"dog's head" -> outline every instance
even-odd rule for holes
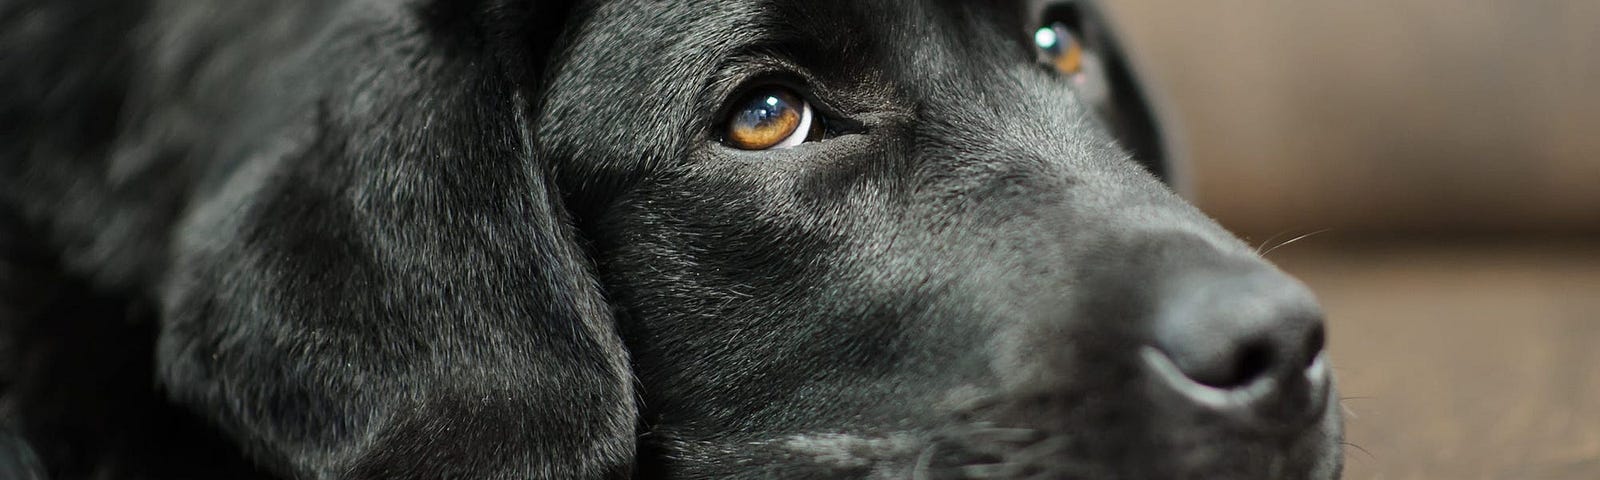
[[[236,405],[221,421],[258,445],[299,445],[279,457],[321,452],[326,439],[260,419],[256,405],[313,405],[295,422],[380,431],[361,445],[402,445],[424,434],[446,439],[505,438],[505,451],[418,455],[417,462],[501,455],[524,446],[545,454],[544,474],[630,469],[659,478],[1333,478],[1339,470],[1340,424],[1324,359],[1321,316],[1309,292],[1170,191],[1157,154],[1142,164],[1113,139],[1118,133],[1151,152],[1149,116],[1092,15],[1068,6],[1045,9],[1026,1],[899,0],[506,2],[428,2],[379,35],[321,39],[356,64],[296,77],[348,79],[305,118],[327,127],[296,137],[274,175],[252,175],[190,218],[190,232],[237,232],[230,244],[192,233],[167,299],[174,318],[163,338],[166,381],[190,402]],[[218,373],[266,353],[203,319],[220,316],[367,319],[332,326],[309,321],[293,352],[309,360],[277,378],[319,377],[273,389]],[[496,415],[516,421],[440,429],[381,408],[390,394],[416,402],[397,411]],[[451,377],[461,394],[447,402],[417,391],[424,374]],[[344,342],[339,325],[386,329],[383,343]],[[359,351],[370,364],[317,361],[327,351]],[[319,395],[331,390],[368,400],[342,404]],[[398,372],[393,383],[343,372]],[[380,473],[394,467],[367,462],[350,468]]]
[[[721,2],[604,2],[571,31],[544,95],[539,134],[567,189],[593,209],[582,217],[642,388],[647,468],[673,475],[722,477],[749,473],[1008,478],[1043,476],[1086,478],[1291,478],[1331,476],[1337,435],[1324,365],[1320,317],[1309,293],[1175,196],[1112,140],[1084,99],[1124,119],[1139,115],[1110,101],[1107,58],[1086,47],[1083,15],[1038,16],[1023,2]]]

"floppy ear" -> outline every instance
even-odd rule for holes
[[[1051,0],[1046,3],[1043,13],[1043,23],[1060,22],[1080,35],[1095,59],[1093,81],[1103,83],[1103,94],[1089,100],[1097,113],[1118,139],[1135,157],[1170,184],[1181,183],[1171,140],[1163,129],[1162,118],[1149,100],[1154,97],[1141,78],[1134,62],[1124,53],[1116,31],[1096,2],[1088,0]]]
[[[343,12],[364,17],[336,19],[287,64],[265,73],[272,101],[255,103],[258,131],[217,150],[247,152],[221,161],[228,170],[213,173],[179,227],[173,270],[163,290],[165,317],[159,350],[162,381],[174,397],[211,416],[263,463],[297,478],[627,478],[634,453],[636,414],[628,360],[596,281],[532,139],[531,110],[543,55],[567,11],[557,2],[439,2],[401,11]]]

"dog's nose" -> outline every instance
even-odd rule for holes
[[[1205,409],[1235,416],[1245,421],[1269,425],[1309,418],[1323,409],[1329,381],[1323,353],[1325,337],[1322,314],[1310,292],[1302,284],[1274,269],[1238,274],[1203,274],[1183,276],[1168,286],[1152,332],[1153,343],[1141,353],[1147,366],[1166,388],[1177,391],[1180,397]]]

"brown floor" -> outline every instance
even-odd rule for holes
[[[1347,479],[1600,479],[1600,242],[1485,243],[1473,245],[1428,243],[1347,245],[1324,239],[1275,251],[1270,257],[1317,290],[1328,312],[1333,355],[1348,420]]]

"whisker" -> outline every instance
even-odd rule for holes
[[[912,472],[911,476],[912,480],[926,480],[930,478],[930,472],[932,465],[934,453],[938,445],[938,442],[930,442],[919,455]]]
[[[1008,478],[1017,476],[1019,468],[1015,465],[1006,463],[992,464],[970,465],[959,467],[964,477],[977,479],[992,478]]]
[[[1057,436],[1041,442],[1036,443],[1017,452],[1012,456],[1017,463],[1026,464],[1034,464],[1040,461],[1056,457],[1056,455],[1070,445],[1070,440],[1064,437]]]
[[[978,414],[988,409],[998,407],[1004,404],[1005,400],[1003,397],[996,395],[985,395],[980,397],[969,399],[955,409],[957,414]]]
[[[1331,232],[1333,229],[1323,229],[1306,234],[1301,235],[1279,244],[1260,253],[1260,255],[1264,257],[1270,254],[1274,251],[1278,249],[1295,243],[1320,234]]]
[[[1352,420],[1357,419],[1360,417],[1348,403],[1341,399],[1337,404],[1346,418]]]
[[[1346,446],[1351,447],[1361,452],[1366,455],[1368,459],[1376,461],[1376,457],[1371,452],[1360,446],[1356,444],[1349,442],[1341,442],[1342,445]]]
[[[1043,435],[1039,430],[1024,428],[1014,428],[992,427],[973,430],[966,434],[973,437],[987,438],[989,440],[1011,443],[1032,443],[1040,440]]]
[[[1258,245],[1255,250],[1258,255],[1261,255],[1264,248],[1278,238],[1288,233],[1291,230],[1284,230],[1269,237]]]

